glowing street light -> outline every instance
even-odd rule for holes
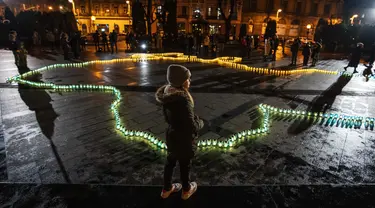
[[[96,17],[95,16],[91,16],[91,20],[94,21],[96,20]]]
[[[60,9],[63,9],[63,6],[59,6]]]
[[[307,32],[307,40],[309,38],[310,30],[312,27],[312,26],[313,25],[309,24],[307,26],[306,24]]]
[[[73,14],[76,15],[75,6],[74,0],[68,0],[68,2],[72,4]]]
[[[351,21],[351,25],[355,24],[354,23],[354,19],[357,18],[358,18],[358,14],[353,15],[350,19]]]
[[[279,16],[279,13],[282,12],[282,9],[278,9],[276,17],[278,20]]]
[[[49,11],[50,10],[53,10],[53,7],[52,6],[48,6]]]

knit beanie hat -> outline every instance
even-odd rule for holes
[[[189,79],[191,76],[190,70],[181,65],[173,64],[167,68],[167,79],[170,85],[171,85],[174,87],[181,87],[185,81]]]

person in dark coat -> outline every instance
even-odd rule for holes
[[[311,50],[310,43],[306,43],[303,48],[303,49],[302,53],[304,57],[303,62],[303,66],[307,66],[308,64],[309,58],[311,54]]]
[[[310,67],[314,67],[317,63],[319,59],[320,51],[322,47],[322,40],[320,40],[314,44],[312,51],[312,56],[311,54],[312,59],[312,63]]]
[[[346,71],[348,67],[354,67],[354,69],[353,73],[358,73],[356,69],[357,69],[358,65],[360,62],[361,57],[362,53],[363,43],[358,43],[357,46],[351,54],[351,56],[350,60],[348,64],[344,69]]]
[[[272,50],[273,52],[272,57],[272,61],[275,61],[276,59],[276,55],[278,48],[278,47],[280,43],[280,41],[278,37],[276,36],[278,35],[275,35],[273,41]]]
[[[64,55],[64,60],[69,60],[69,52],[70,48],[68,38],[69,37],[65,34],[64,34],[61,39],[61,43]]]
[[[168,67],[167,72],[167,76],[168,84],[158,89],[156,93],[156,99],[163,107],[163,111],[165,119],[168,124],[166,135],[166,141],[168,152],[167,161],[164,170],[164,187],[161,194],[161,198],[167,198],[170,194],[183,189],[182,199],[186,200],[196,191],[197,187],[196,182],[190,182],[189,174],[191,161],[195,153],[196,145],[195,139],[197,138],[199,129],[203,128],[204,123],[194,112],[194,101],[188,90],[190,86],[190,81],[191,73],[186,67],[173,64]],[[182,185],[178,183],[171,184],[173,171],[177,161],[179,162]]]
[[[114,47],[117,54],[118,50],[117,45],[118,35],[117,33],[114,29],[113,31],[110,35],[111,52],[113,55],[114,51]]]
[[[95,45],[95,49],[98,53],[100,46],[100,35],[97,29],[96,31],[93,35],[94,45]]]
[[[300,42],[299,38],[296,38],[293,43],[291,47],[292,57],[292,63],[290,65],[292,66],[296,66],[297,60],[298,51],[300,46]]]
[[[108,39],[108,35],[104,32],[103,31],[101,35],[102,41],[103,49],[105,52],[107,47],[107,51],[111,50],[109,48]]]

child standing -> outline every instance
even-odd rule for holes
[[[164,170],[164,187],[161,194],[161,198],[168,198],[171,193],[175,193],[183,189],[182,195],[182,199],[186,200],[197,191],[197,182],[190,182],[189,174],[191,161],[194,155],[196,147],[195,142],[198,132],[204,126],[203,122],[194,112],[194,101],[188,90],[190,86],[190,81],[191,73],[186,67],[179,65],[171,64],[167,70],[167,76],[168,84],[158,89],[156,93],[156,99],[163,107],[163,111],[165,119],[168,124],[166,135],[166,141],[168,152],[167,161]],[[173,171],[177,161],[179,161],[181,178],[182,184],[178,183],[171,184]]]

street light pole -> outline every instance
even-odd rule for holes
[[[276,17],[277,21],[279,20],[279,13],[282,12],[282,9],[278,9]]]
[[[76,15],[75,6],[74,0],[68,0],[68,2],[72,4],[73,14]]]

